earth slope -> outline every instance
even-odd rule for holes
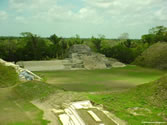
[[[138,125],[145,124],[142,122],[158,122],[156,121],[166,124],[167,122],[167,74],[156,81],[141,85],[128,91],[124,92],[100,95],[90,95],[89,98],[94,102],[98,104],[103,104],[108,110],[113,111],[115,115],[123,120],[127,121],[129,125]]]
[[[12,86],[16,84],[17,82],[18,84],[19,79],[17,74],[14,68],[10,67],[7,67],[0,63],[0,88],[3,88]]]
[[[159,43],[154,44],[142,53],[142,55],[138,57],[137,58],[134,62],[134,64],[146,67],[161,69],[167,69],[167,43],[163,42],[159,42]]]

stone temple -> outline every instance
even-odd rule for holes
[[[92,52],[90,48],[86,45],[80,44],[75,44],[77,45],[73,45],[69,50],[67,54],[67,58],[63,60],[56,60],[38,61],[21,61],[17,63],[18,65],[27,69],[31,71],[41,71],[58,70],[82,70],[101,69],[105,69],[113,67],[122,67],[126,66],[126,65],[112,58],[108,58],[104,55],[99,53]]]

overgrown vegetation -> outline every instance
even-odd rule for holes
[[[3,88],[12,86],[18,83],[19,81],[18,75],[13,67],[9,67],[5,66],[4,65],[0,63],[0,88]]]
[[[141,66],[154,68],[163,69],[167,69],[167,43],[165,42],[159,42],[155,44],[154,44],[151,46],[140,55],[142,56],[137,57],[135,61],[134,60],[134,64],[140,65]]]
[[[152,27],[149,31],[149,34],[143,35],[142,37],[142,41],[145,43],[153,44],[157,42],[167,42],[167,27],[162,26],[158,26],[153,28]]]

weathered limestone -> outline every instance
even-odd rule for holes
[[[59,114],[59,117],[61,121],[63,124],[64,125],[72,125],[70,122],[70,117],[69,116],[65,114],[61,114],[60,116]]]
[[[90,111],[87,111],[96,122],[101,122],[101,120],[93,111],[89,110]]]
[[[55,109],[52,109],[52,112],[56,114],[60,114],[64,113],[64,110],[60,110],[59,108],[59,110]]]
[[[83,64],[81,68],[80,66],[79,68],[90,69],[105,69],[111,67],[122,67],[126,66],[126,65],[116,60],[117,59],[108,58],[104,55],[99,53],[92,52],[90,48],[88,46],[84,45],[83,45],[77,44],[79,45],[72,45],[74,46],[70,48],[68,57],[73,61],[71,62],[75,62],[76,59],[79,63],[80,61],[80,65]],[[76,64],[72,67],[78,67],[78,65]]]
[[[103,69],[107,68],[107,67],[105,63],[101,58],[101,55],[99,54],[93,54],[89,56],[82,56],[83,62],[85,69]]]
[[[120,62],[114,62],[112,65],[112,67],[125,67],[126,65]]]
[[[14,63],[3,61],[5,60],[0,59],[0,63],[6,66],[10,66],[14,68],[18,74],[20,79],[23,80],[41,80],[41,78],[35,74],[30,71],[26,69],[21,68],[19,65],[15,65]]]
[[[101,111],[106,111],[102,109],[98,109],[100,108],[98,107],[93,106],[91,102],[88,100],[85,101],[73,102],[67,105],[67,107],[63,110],[65,111],[61,113],[56,111],[59,111],[55,109],[52,109],[52,111],[61,121],[63,125],[85,125],[87,124],[84,119],[82,115],[80,115],[79,111],[81,110],[85,110],[87,113],[88,114],[84,116],[87,117],[89,115],[91,116],[94,122],[93,121],[92,125],[95,123],[95,124],[104,125],[105,119],[103,118],[99,118],[99,116],[93,111],[91,110],[94,109]],[[109,117],[104,112],[100,112],[102,113],[111,120],[111,122],[115,124],[116,125],[121,125]],[[110,114],[109,111],[108,113]],[[122,125],[124,125],[123,123]]]
[[[22,66],[23,67],[24,67],[29,70],[32,71],[44,71],[49,70],[47,71],[52,70],[61,70],[65,69],[65,65],[63,65],[63,61],[61,60],[53,60],[53,61],[51,60],[49,61],[28,61],[18,62],[17,64]]]

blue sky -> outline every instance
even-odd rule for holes
[[[109,38],[117,38],[123,33],[128,32],[131,38],[140,38],[143,34],[147,33],[149,29],[156,26],[161,25],[167,26],[167,0],[0,0],[0,36],[4,35],[17,36],[22,32],[31,32],[37,34],[41,36],[49,36],[54,33],[60,36],[67,37],[71,37],[76,35],[74,34],[78,34],[82,37],[86,37],[97,36],[98,34],[102,34]]]

